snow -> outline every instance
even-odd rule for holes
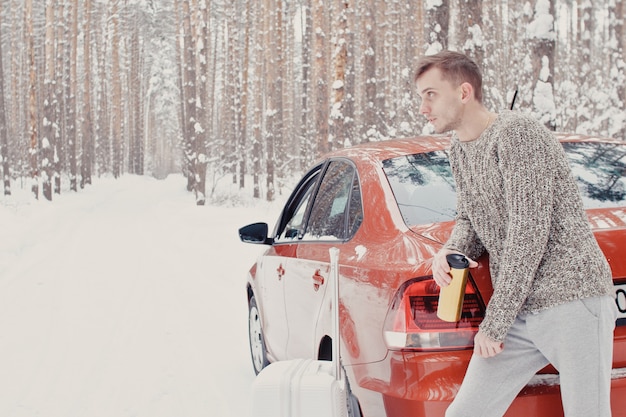
[[[550,74],[549,67],[549,61],[548,57],[544,56],[542,58],[542,65],[533,96],[533,103],[536,109],[536,111],[540,116],[540,121],[545,124],[548,123],[556,117],[556,108],[552,88],[552,84],[548,82]]]
[[[432,10],[437,8],[443,5],[443,0],[427,0],[425,4],[425,9],[428,10]]]
[[[550,12],[550,2],[547,0],[537,0],[535,9],[534,18],[527,28],[527,34],[528,38],[532,39],[547,40],[551,41],[555,39],[556,33],[554,30],[554,17]]]
[[[196,206],[182,176],[171,176],[161,181],[146,177],[126,176],[119,179],[95,179],[94,184],[77,193],[64,192],[52,202],[33,200],[26,184],[13,184],[13,197],[0,196],[0,375],[0,415],[15,417],[101,417],[248,416],[249,390],[254,377],[248,349],[245,285],[246,272],[263,248],[239,242],[237,228],[256,221],[268,221],[272,227],[281,203],[254,203],[251,198],[234,207]]]
[[[426,49],[425,55],[429,56],[430,55],[434,55],[442,51],[443,47],[441,43],[435,40],[433,39],[435,39],[432,35],[432,31],[431,34],[431,42],[428,46],[427,51]]]
[[[332,89],[337,90],[344,88],[344,83],[343,81],[338,79],[339,80],[335,80],[332,85]]]
[[[484,47],[485,43],[484,40],[484,36],[481,28],[478,24],[474,24],[468,28],[469,35],[463,47],[463,50],[468,51],[474,51],[478,47]]]

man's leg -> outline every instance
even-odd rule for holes
[[[613,333],[615,324],[616,310],[614,300],[608,296],[579,300],[562,305],[528,318],[528,328],[541,352],[546,356],[559,372],[562,398],[565,417],[610,417],[610,391],[613,344]]]
[[[518,393],[538,371],[548,364],[547,360],[537,349],[533,342],[529,339],[526,327],[525,315],[517,318],[510,330],[504,342],[504,350],[499,354],[490,358],[483,358],[477,355],[473,355],[461,387],[455,399],[446,411],[446,417],[501,417],[506,411]]]

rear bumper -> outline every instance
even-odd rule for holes
[[[355,394],[360,400],[364,417],[402,417],[406,416],[419,417],[443,417],[446,409],[456,394],[464,376],[466,367],[472,351],[457,352],[423,353],[391,352],[385,361],[375,364],[351,366],[350,376]],[[522,390],[505,415],[507,417],[563,417],[558,375],[541,374],[534,377],[526,387]],[[626,417],[626,368],[613,371],[611,398],[613,417]]]
[[[514,401],[504,417],[564,417],[561,403],[560,390],[558,385],[544,385],[540,384],[526,387]],[[396,417],[409,415],[419,417],[431,417],[444,416],[446,409],[451,401],[422,401],[405,398],[392,397],[383,395],[386,417]],[[611,405],[613,417],[626,417],[626,377],[612,380]]]

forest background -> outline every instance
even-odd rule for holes
[[[35,197],[49,200],[63,189],[78,191],[96,176],[134,174],[163,178],[170,174],[183,172],[198,205],[214,202],[217,182],[227,180],[240,189],[249,188],[255,197],[271,201],[323,152],[360,143],[431,133],[424,117],[419,114],[413,78],[417,58],[446,49],[462,51],[474,58],[483,70],[486,106],[495,111],[509,108],[515,95],[515,109],[531,113],[553,130],[626,139],[626,90],[624,52],[624,0],[292,0],[0,0],[0,155],[5,194],[10,194],[12,186],[29,187]]]

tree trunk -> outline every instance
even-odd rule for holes
[[[473,59],[482,70],[484,67],[484,44],[482,10],[483,0],[461,0],[459,8],[459,32],[460,34],[459,45],[464,53]]]
[[[313,69],[312,73],[314,102],[313,102],[315,118],[315,143],[317,144],[316,155],[324,154],[329,151],[328,134],[329,93],[328,90],[327,59],[328,25],[327,8],[323,1],[314,1],[312,14],[314,39],[313,44]]]
[[[311,0],[304,0],[302,26],[302,49],[301,56],[302,62],[301,97],[300,107],[301,114],[300,118],[301,124],[298,131],[299,135],[301,168],[307,166],[314,160],[316,144],[312,142],[309,138],[314,136],[314,124],[311,115],[311,107],[314,107],[314,103],[311,99],[313,90],[313,83],[311,67],[312,59],[312,11]]]
[[[30,141],[30,161],[31,177],[32,181],[31,188],[35,198],[39,199],[39,163],[38,161],[39,149],[38,126],[37,121],[38,115],[37,102],[35,93],[37,89],[36,71],[34,43],[32,0],[26,0],[25,7],[25,15],[26,37],[28,59],[29,79],[28,94],[29,98],[28,115],[29,113],[28,129]]]
[[[252,154],[253,176],[253,198],[261,198],[262,150],[262,129],[264,85],[262,75],[264,67],[264,53],[262,45],[265,44],[261,35],[256,35],[254,39],[253,52],[254,50],[254,79],[253,86],[255,98],[252,113],[253,122],[252,123]],[[262,34],[264,29],[263,17],[265,10],[265,3],[261,2],[260,7],[253,7],[249,1],[247,6],[251,8],[252,20],[255,29],[252,33]]]
[[[196,156],[195,163],[196,187],[195,192],[197,205],[204,205],[206,201],[206,181],[207,163],[208,125],[209,121],[207,116],[208,104],[208,95],[206,83],[206,77],[208,74],[208,64],[209,60],[208,53],[208,17],[206,0],[199,0],[195,33],[196,41],[194,40],[196,61],[198,65],[198,70],[195,83],[197,96],[195,102],[196,119],[195,130],[194,153]]]
[[[356,15],[357,9],[355,0],[348,0],[349,7],[346,10],[346,33],[344,34],[346,45],[345,83],[344,88],[343,109],[342,113],[344,117],[343,126],[344,124],[344,141],[337,144],[339,148],[354,145],[357,137],[355,119],[356,82],[355,57],[354,49],[358,48],[356,37]]]
[[[2,42],[0,42],[0,158],[2,162],[3,183],[4,189],[4,195],[10,195],[11,193],[9,162],[9,158],[8,137],[5,108],[4,76],[2,53]],[[0,2],[0,33],[1,35],[2,19],[2,6]]]
[[[70,190],[77,191],[77,172],[76,137],[77,116],[76,107],[77,83],[77,65],[78,57],[77,53],[78,41],[78,0],[73,0],[68,3],[70,10],[70,37],[65,41],[70,43],[70,49],[69,60],[66,64],[69,68],[69,78],[67,81],[67,118],[68,122],[67,129],[67,137],[69,165]]]
[[[243,59],[242,70],[241,103],[241,116],[239,119],[239,128],[240,134],[238,140],[238,144],[237,151],[239,163],[239,188],[242,189],[245,187],[245,177],[247,173],[247,136],[248,114],[248,102],[249,98],[248,91],[249,87],[250,55],[250,43],[252,42],[250,34],[250,27],[252,23],[251,16],[250,5],[248,4],[245,11],[245,23]]]
[[[270,166],[271,176],[268,171],[267,184],[268,194],[267,201],[274,201],[277,192],[276,188],[277,180],[281,178],[284,174],[280,161],[285,159],[284,128],[285,128],[284,119],[286,110],[284,106],[284,80],[287,64],[284,59],[285,49],[285,29],[283,11],[281,4],[283,0],[274,0],[274,9],[270,12],[272,23],[272,30],[276,44],[274,48],[275,54],[273,54],[276,60],[272,63],[274,70],[271,92],[273,96],[273,103],[272,108],[274,112],[273,120],[274,140],[272,152],[273,157],[267,159],[268,167]]]
[[[186,54],[184,44],[181,48],[181,41],[175,42],[175,49],[178,77],[178,81],[177,85],[180,93],[179,119],[181,128],[182,142],[181,144],[183,157],[183,173],[187,179],[186,188],[189,192],[193,191],[193,175],[190,158],[190,151],[187,139],[187,111],[188,107],[187,100],[186,84],[187,70],[185,63],[185,58]],[[183,41],[185,39],[184,24],[184,19],[181,11],[182,5],[180,5],[179,0],[174,0],[174,7],[176,16],[177,38],[182,37]]]
[[[556,110],[553,93],[554,89],[554,65],[556,34],[554,30],[554,0],[548,2],[541,0],[536,0],[533,19],[530,24],[528,32],[531,50],[531,59],[533,71],[533,106],[534,112],[542,123],[552,130],[556,130]],[[545,25],[546,21],[553,22],[549,25]]]
[[[145,83],[141,75],[142,65],[145,53],[140,37],[140,22],[138,17],[139,11],[135,9],[132,17],[133,23],[131,28],[130,41],[130,71],[131,89],[129,96],[131,105],[129,111],[131,117],[129,123],[129,130],[130,136],[128,145],[129,149],[128,156],[129,172],[138,175],[143,175],[144,171],[144,155],[143,116],[142,93]]]
[[[226,75],[224,78],[224,89],[226,104],[223,109],[223,113],[222,134],[218,135],[224,138],[231,138],[227,140],[218,141],[217,146],[212,146],[225,156],[222,166],[225,164],[231,176],[233,185],[237,183],[237,172],[239,133],[239,122],[240,118],[239,103],[240,93],[239,88],[240,70],[240,62],[237,51],[237,45],[239,37],[239,28],[240,16],[237,10],[237,5],[235,1],[227,8],[227,28],[225,32],[226,38],[233,41],[228,41],[228,45],[225,49],[226,57]],[[224,168],[217,166],[221,164],[216,164],[212,167],[213,175],[213,190],[218,178],[217,172]]]
[[[197,78],[196,75],[195,49],[192,31],[189,0],[182,0],[183,49],[183,64],[184,68],[183,95],[185,106],[185,118],[183,126],[184,150],[189,161],[188,187],[196,193],[198,189],[198,175],[197,171],[196,136],[195,128],[196,118],[196,102],[197,96],[195,83]]]
[[[277,41],[278,35],[275,31],[275,15],[274,10],[276,6],[274,0],[265,0],[265,7],[266,13],[264,21],[264,29],[263,33],[266,40],[265,44],[271,53],[265,55],[265,73],[266,77],[264,90],[267,96],[266,106],[264,110],[265,118],[265,131],[264,135],[265,143],[265,161],[266,183],[266,201],[274,201],[274,162],[275,158],[274,149],[276,141],[277,124],[276,121],[276,83],[277,73],[276,64],[274,58],[278,43]]]
[[[424,27],[425,36],[428,46],[426,53],[428,56],[439,52],[448,49],[449,19],[449,0],[443,0],[438,4],[426,2],[426,13]]]
[[[343,147],[347,139],[345,129],[345,117],[344,113],[346,106],[346,98],[345,94],[347,81],[346,76],[348,49],[347,38],[348,34],[347,15],[352,6],[349,0],[338,0],[336,7],[337,16],[333,24],[333,32],[334,46],[333,51],[334,79],[331,87],[333,96],[329,122],[331,134],[331,140],[329,140],[329,146],[336,147]]]
[[[12,163],[17,159],[22,160],[22,155],[29,150],[29,140],[24,132],[28,132],[28,109],[29,91],[23,91],[24,85],[28,86],[29,47],[25,22],[23,18],[24,10],[19,9],[18,4],[25,4],[24,0],[12,0],[11,29],[12,39],[10,45],[11,53],[10,80],[10,104],[7,109],[9,138],[14,145],[10,148],[11,153],[9,157]],[[28,176],[29,164],[24,161],[18,166],[12,167],[18,176]]]
[[[183,142],[182,146],[187,168],[187,189],[191,192],[195,192],[196,183],[193,156],[193,131],[188,128],[195,118],[195,90],[193,84],[195,81],[195,63],[191,49],[192,36],[189,17],[190,9],[188,1],[182,0],[181,4],[182,10],[181,16],[182,48],[181,54],[182,60],[182,87],[181,91],[182,101],[185,109],[183,122],[181,126]]]
[[[123,104],[122,99],[122,84],[120,66],[120,55],[119,12],[119,0],[115,0],[112,7],[111,18],[112,27],[111,48],[111,108],[112,112],[111,127],[112,139],[111,143],[112,149],[112,173],[115,178],[119,178],[122,173],[122,108]]]
[[[508,26],[503,17],[506,6],[499,0],[482,0],[482,33],[485,34],[482,49],[484,54],[482,67],[483,77],[483,89],[484,93],[483,104],[489,109],[496,112],[502,109],[509,109],[519,81],[515,72],[515,65],[509,58],[510,49],[517,55],[517,51],[514,44],[509,48],[503,48],[503,39],[511,38]],[[513,70],[509,71],[509,77],[502,77],[501,68],[512,65]]]
[[[614,137],[626,140],[626,121],[624,117],[626,98],[626,83],[625,64],[623,52],[624,36],[624,0],[617,0],[613,5],[609,6],[609,27],[610,41],[609,43],[612,47],[610,53],[610,70],[611,84],[615,86],[615,94],[612,105],[613,109],[618,109],[616,117],[612,117],[609,121],[609,134]]]
[[[92,165],[94,161],[94,156],[91,99],[91,14],[92,13],[91,0],[84,0],[83,23],[83,33],[84,39],[83,43],[84,81],[82,111],[82,126],[81,133],[82,137],[81,144],[81,174],[80,187],[83,188],[87,184],[92,184]],[[77,7],[79,0],[75,0],[75,7]]]
[[[67,171],[66,162],[67,145],[66,142],[68,125],[71,123],[68,118],[69,96],[69,73],[70,69],[69,65],[70,43],[69,36],[70,24],[70,17],[66,13],[66,1],[58,2],[55,7],[56,9],[55,23],[56,27],[55,54],[56,58],[55,69],[55,81],[53,87],[54,94],[53,109],[54,117],[53,134],[54,140],[52,170],[53,176],[53,184],[54,194],[61,194],[61,176],[62,172]],[[68,12],[71,10],[67,7]]]
[[[376,18],[375,12],[376,8],[376,4],[375,0],[368,0],[365,4],[363,11],[363,29],[365,41],[363,61],[365,84],[364,111],[364,118],[361,130],[360,141],[367,142],[377,140],[380,135],[377,126],[377,107],[376,107],[378,87],[377,82],[377,59],[376,55],[377,47]]]
[[[54,128],[58,124],[54,112],[54,104],[56,99],[54,82],[55,80],[55,44],[54,27],[55,17],[54,0],[47,0],[46,5],[45,61],[44,90],[45,99],[43,109],[42,134],[40,146],[41,155],[42,193],[45,198],[50,201],[52,200],[52,180],[53,174],[54,152],[56,142]]]

